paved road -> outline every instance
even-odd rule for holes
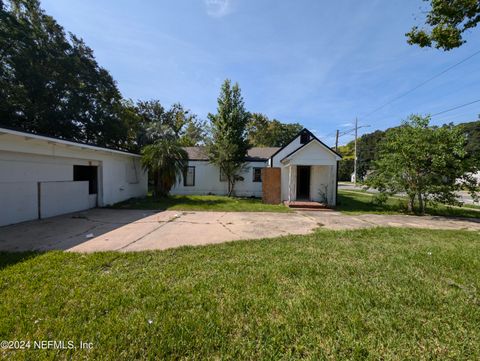
[[[474,202],[474,201],[468,192],[465,191],[461,191],[457,193],[458,195],[459,201],[463,202],[465,204],[476,205],[480,205],[480,203],[478,202]],[[364,188],[360,186],[354,186],[353,183],[339,182],[339,186],[338,187],[339,189],[348,190],[364,190]],[[371,189],[365,190],[369,193],[377,193],[379,192],[375,189],[369,188]],[[399,193],[400,196],[405,195],[404,193]]]
[[[176,247],[201,245],[231,241],[275,237],[292,234],[309,234],[319,227],[334,230],[356,229],[381,226],[429,228],[434,229],[463,229],[480,231],[480,220],[453,219],[444,217],[389,215],[373,215],[369,214],[354,216],[332,211],[318,211],[286,213],[224,212],[181,212],[169,211],[159,212],[132,210],[95,209],[85,212],[61,216],[39,221],[33,221],[0,228],[0,250],[13,251],[40,250],[64,250],[80,252],[109,251],[127,251],[158,250]]]

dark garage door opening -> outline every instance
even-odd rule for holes
[[[97,166],[91,166],[73,165],[73,181],[89,181],[89,194],[97,194],[98,186],[98,177]]]

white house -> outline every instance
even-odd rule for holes
[[[323,143],[308,130],[304,129],[290,142],[282,148],[251,148],[245,158],[245,166],[241,175],[243,179],[235,184],[235,194],[239,196],[248,196],[261,197],[270,187],[279,188],[278,201],[315,201],[324,203],[332,206],[336,204],[338,162],[342,157]],[[218,168],[210,163],[204,149],[200,147],[185,148],[189,155],[189,163],[183,177],[174,187],[170,193],[175,194],[214,194],[223,195],[227,193],[228,185]],[[273,173],[264,168],[277,168],[278,179],[271,178],[267,181],[262,178],[262,174],[269,177]]]
[[[30,220],[49,217],[96,207],[110,205],[134,197],[146,196],[148,186],[147,173],[141,168],[139,155],[111,149],[13,130],[0,127],[0,226]]]

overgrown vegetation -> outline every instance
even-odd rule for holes
[[[421,230],[385,228],[341,232],[323,231],[307,236],[292,236],[268,240],[242,241],[203,247],[174,249],[161,252],[79,254],[59,252],[32,255],[0,254],[0,338],[7,340],[41,340],[48,339],[93,342],[91,350],[0,350],[0,358],[49,360],[88,359],[118,360],[123,359],[364,359],[453,359],[474,360],[480,358],[480,314],[478,290],[480,286],[480,246],[477,232]]]

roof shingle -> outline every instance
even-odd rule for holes
[[[245,158],[245,161],[265,161],[269,159],[280,147],[253,147],[248,150],[247,155]],[[204,146],[200,146],[196,147],[184,147],[184,148],[188,155],[189,160],[203,160],[208,161],[208,156],[206,150]]]

